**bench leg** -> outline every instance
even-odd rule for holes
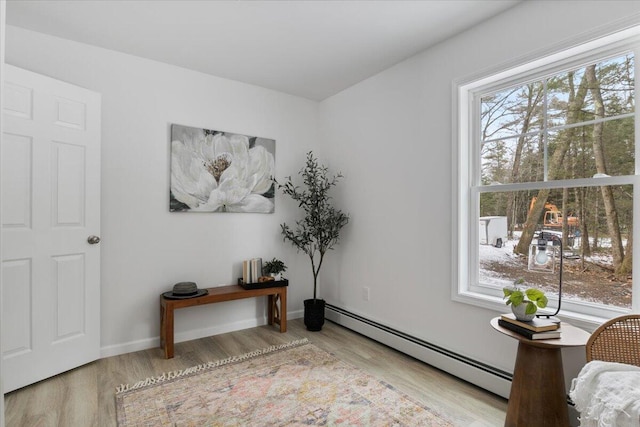
[[[280,295],[280,317],[279,322],[280,328],[280,332],[283,333],[287,331],[287,292],[285,288]]]
[[[165,358],[169,359],[174,357],[174,312],[173,308],[169,308],[161,303],[161,315],[160,338],[160,345],[164,350]]]
[[[164,314],[165,308],[163,303],[161,299],[160,306],[160,348],[164,350],[166,338],[165,335],[165,316]]]
[[[269,295],[268,298],[268,325],[273,325],[277,318],[277,307],[276,303],[278,295],[277,294],[275,295]]]
[[[279,294],[269,295],[268,298],[268,325],[278,324],[280,327],[280,332],[286,332],[286,290],[285,290]]]

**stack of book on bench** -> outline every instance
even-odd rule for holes
[[[499,320],[498,318],[498,324],[503,327],[526,337],[532,340],[539,340],[561,338],[560,322],[542,318],[535,318],[531,321],[525,322],[517,320],[513,314],[503,314]]]

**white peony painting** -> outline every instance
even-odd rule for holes
[[[275,170],[275,140],[232,133],[172,124],[171,129],[170,211],[232,212],[274,213],[274,186],[272,180]]]

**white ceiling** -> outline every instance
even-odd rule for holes
[[[329,1],[286,1],[100,0],[7,0],[7,24],[180,66],[213,75],[240,81],[315,100],[322,100],[415,54],[513,6],[522,0]]]

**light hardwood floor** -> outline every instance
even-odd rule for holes
[[[118,385],[125,383],[131,384],[143,379],[207,362],[306,337],[315,345],[383,380],[416,399],[448,416],[459,426],[478,427],[503,425],[506,413],[506,400],[467,383],[405,355],[333,323],[327,322],[321,332],[307,332],[301,318],[288,322],[288,333],[281,334],[274,327],[264,326],[176,344],[174,359],[165,360],[159,348],[106,358],[5,395],[5,415],[7,427],[22,426],[29,427],[60,426],[69,427],[116,426],[115,390]]]

